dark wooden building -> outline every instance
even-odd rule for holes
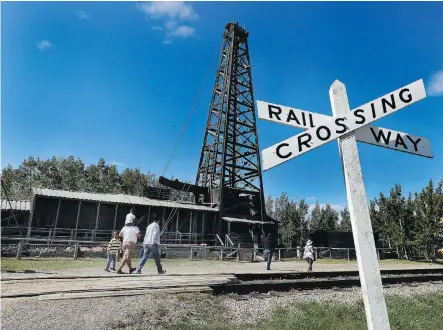
[[[21,236],[26,233],[26,229],[29,223],[30,209],[30,203],[28,200],[12,201],[2,199],[0,205],[1,203],[1,236]]]
[[[119,230],[123,227],[126,216],[134,206],[142,235],[152,219],[153,213],[157,214],[161,228],[165,230],[161,238],[162,244],[206,244],[210,245],[235,244],[242,241],[242,245],[253,242],[249,230],[254,223],[260,226],[267,224],[257,219],[238,217],[218,217],[219,208],[209,205],[205,205],[166,200],[161,200],[144,197],[118,194],[103,194],[34,188],[28,201],[12,201],[13,206],[20,208],[20,212],[16,211],[19,228],[15,222],[8,218],[9,214],[6,205],[6,201],[2,202],[2,236],[23,236],[55,240],[60,239],[66,239],[84,241],[105,241],[109,240],[114,230]]]

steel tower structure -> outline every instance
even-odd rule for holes
[[[266,222],[263,187],[259,146],[257,131],[250,58],[248,44],[249,33],[237,23],[228,23],[223,34],[223,42],[206,128],[196,180],[196,186],[208,188],[211,203],[219,205],[220,217],[232,214],[244,216],[248,215]]]

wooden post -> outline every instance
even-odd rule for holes
[[[202,237],[201,244],[204,244],[205,232],[206,215],[206,211],[203,212],[202,221]]]
[[[190,252],[190,259],[192,262],[193,258],[193,248],[191,245]]]
[[[37,197],[31,192],[32,199],[31,202],[30,209],[29,222],[28,226],[27,237],[30,237],[31,235],[32,222],[34,217],[35,208],[36,200]]]
[[[194,222],[193,223],[193,228],[194,240],[194,244],[197,244],[197,238],[198,234],[197,230],[198,226],[198,211],[196,214],[196,218]]]
[[[148,210],[148,215],[147,222],[146,226],[149,226],[150,222],[151,207],[149,205]]]
[[[57,210],[55,222],[53,234],[53,235],[55,239],[56,234],[56,230],[58,222],[60,207],[61,203],[61,199],[58,200],[58,205]]]
[[[79,243],[80,242],[76,241],[74,247],[74,259],[77,259],[78,257]]]
[[[350,250],[348,247],[347,252],[347,260],[350,261]]]
[[[24,241],[22,238],[20,241],[19,239],[18,245],[16,258],[19,259],[21,259],[21,255],[23,250],[24,245]]]
[[[176,225],[175,236],[176,241],[178,237],[179,223],[179,210],[177,210]]]
[[[237,256],[237,262],[241,261],[240,260],[240,243],[238,243]]]
[[[116,204],[114,216],[113,229],[114,232],[116,229],[117,220],[118,212],[118,208],[119,204],[117,202]]]
[[[78,209],[77,214],[76,223],[74,239],[76,240],[77,238],[78,225],[80,216],[81,208],[82,201],[80,200],[78,205]]]
[[[162,220],[161,229],[162,230],[167,231],[164,227],[165,221],[166,211],[166,207],[164,207]]]
[[[390,326],[383,289],[372,227],[370,217],[367,199],[355,136],[355,132],[351,132],[338,139],[339,150],[342,163],[353,234],[359,270],[360,279],[363,296],[368,327],[368,330],[389,330]],[[346,89],[343,83],[336,80],[332,85],[329,92],[332,109],[334,117],[341,118],[350,115],[350,109]]]
[[[99,202],[97,206],[97,212],[95,226],[95,230],[93,232],[93,239],[94,241],[96,237],[96,233],[98,229],[99,219],[100,209],[101,203]]]
[[[281,261],[281,249],[282,248],[278,249],[278,260]]]
[[[190,217],[189,230],[189,237],[188,242],[190,245],[191,239],[192,226],[193,218],[193,213],[191,209],[190,213]]]
[[[332,259],[332,248],[330,248],[330,259]]]
[[[229,236],[231,232],[230,231],[230,226],[231,228],[230,223],[229,221],[228,224],[228,234]]]

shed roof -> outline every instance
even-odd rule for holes
[[[143,205],[150,206],[175,208],[204,211],[217,212],[218,208],[175,201],[169,201],[152,199],[145,197],[120,194],[104,194],[58,190],[42,188],[33,188],[33,195],[36,196],[50,197],[70,199],[89,201],[118,204]]]
[[[9,201],[5,199],[1,199],[1,210],[10,210],[12,206],[12,210],[17,211],[30,211],[30,205],[29,201],[25,200],[23,200],[13,201],[15,200]]]

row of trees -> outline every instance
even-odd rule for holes
[[[443,242],[443,179],[436,186],[431,179],[428,185],[420,192],[413,195],[410,192],[407,197],[403,195],[402,189],[400,185],[396,185],[390,191],[387,196],[380,192],[380,197],[370,201],[370,210],[371,218],[374,230],[379,233],[385,246],[396,249],[398,254],[408,259],[413,255],[422,254],[428,259],[432,259],[436,253],[436,249],[442,248]]]
[[[309,206],[304,199],[298,201],[290,200],[287,193],[282,193],[281,196],[274,200],[272,196],[268,196],[266,200],[266,211],[269,216],[280,221],[280,226],[279,231],[281,239],[281,243],[287,246],[301,245],[308,238],[310,233],[321,230],[324,231],[351,231],[350,213],[346,207],[340,213],[332,208],[329,204],[321,207],[318,202],[314,206],[311,212],[309,212]]]
[[[443,179],[436,186],[431,179],[428,185],[420,192],[413,194],[409,193],[407,197],[403,195],[401,185],[396,185],[390,191],[388,195],[381,193],[379,197],[369,201],[371,219],[374,232],[378,233],[383,246],[397,250],[398,255],[407,259],[414,255],[422,255],[431,260],[437,249],[441,248],[443,244]],[[266,210],[269,215],[280,221],[280,231],[281,243],[287,246],[303,245],[311,233],[319,230],[326,231],[352,231],[349,210],[345,208],[339,212],[335,210],[328,204],[322,207],[317,202],[311,212],[305,200],[295,201],[289,199],[287,193],[282,193],[275,201],[271,195],[266,198]]]
[[[100,159],[97,164],[93,164],[86,166],[82,160],[71,156],[67,158],[55,157],[47,160],[35,159],[31,157],[23,161],[19,168],[14,168],[10,165],[2,169],[2,180],[10,199],[20,200],[29,198],[30,187],[45,188],[73,191],[81,191],[95,193],[125,194],[139,196],[142,194],[143,188],[146,185],[154,187],[160,187],[157,176],[151,172],[143,173],[138,168],[134,169],[127,168],[120,173],[115,165],[107,164],[104,159]],[[184,200],[188,201],[192,200],[192,195],[184,192],[181,193],[173,190],[171,193],[171,199],[176,200]]]
[[[143,173],[138,169],[126,169],[120,172],[115,165],[108,164],[101,158],[98,163],[86,166],[80,159],[71,156],[67,158],[56,157],[46,160],[30,157],[15,169],[10,165],[2,170],[2,180],[10,199],[28,199],[30,187],[41,187],[53,189],[99,193],[118,193],[141,196],[144,185],[161,187],[155,174],[149,172]],[[381,192],[379,197],[369,202],[371,218],[374,232],[378,232],[385,247],[396,248],[399,254],[408,258],[420,250],[430,257],[435,247],[440,245],[443,237],[443,179],[435,186],[432,181],[420,192],[404,196],[400,185],[395,185],[386,196]],[[309,206],[304,199],[298,201],[290,200],[286,193],[282,193],[277,199],[269,195],[266,200],[266,211],[272,217],[279,220],[281,224],[280,231],[282,243],[287,246],[301,245],[316,230],[330,231],[352,231],[348,208],[339,213],[327,204],[321,207],[317,202],[309,213]],[[192,201],[192,195],[184,192],[181,193],[173,190],[171,199]]]

